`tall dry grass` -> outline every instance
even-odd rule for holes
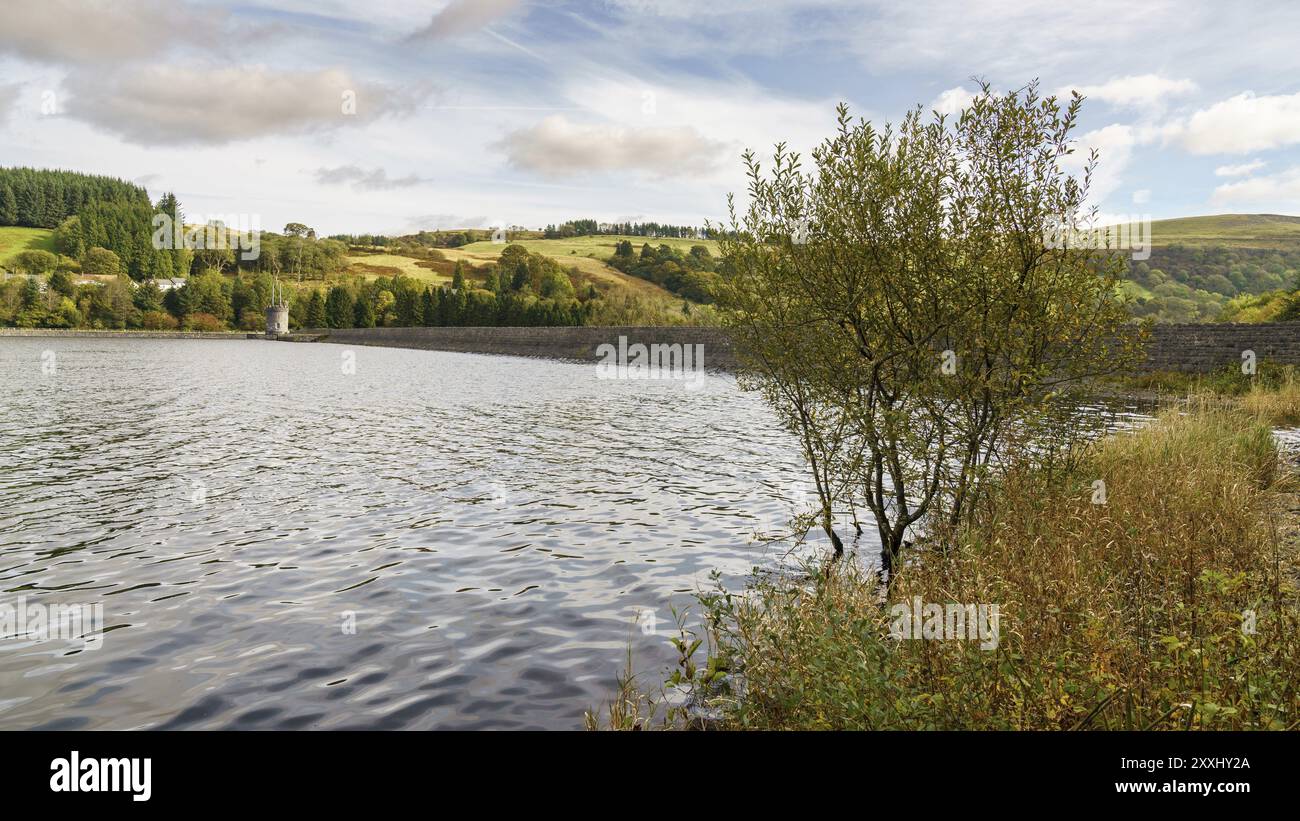
[[[1250,390],[1241,396],[1239,401],[1242,409],[1265,424],[1277,427],[1288,427],[1300,425],[1300,381],[1293,368],[1288,368],[1280,378],[1275,386],[1253,385]]]
[[[758,578],[740,595],[719,592],[704,597],[715,667],[735,672],[730,687],[708,694],[710,704],[723,710],[725,726],[744,728],[1278,729],[1300,727],[1300,630],[1295,593],[1295,535],[1278,526],[1290,494],[1269,429],[1252,415],[1206,406],[1190,414],[1169,411],[1141,431],[1102,439],[1069,478],[1052,480],[1029,471],[1014,471],[994,488],[973,523],[958,532],[939,536],[899,572],[889,600],[999,605],[1000,635],[996,649],[984,651],[976,641],[890,638],[891,617],[874,577],[850,561],[814,571],[802,583]]]

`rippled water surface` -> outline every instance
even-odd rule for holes
[[[424,351],[248,341],[84,339],[5,339],[0,348],[0,602],[102,604],[106,634],[97,650],[76,641],[0,640],[0,728],[576,728],[584,710],[606,699],[631,642],[638,667],[656,675],[673,661],[666,640],[673,605],[687,604],[715,567],[733,580],[777,554],[753,542],[753,534],[788,515],[788,488],[798,475],[796,449],[757,397],[739,391],[730,377],[710,375],[696,391],[674,381],[602,381],[590,365]],[[343,373],[348,354],[355,356],[355,374]],[[659,635],[643,633],[653,612]]]

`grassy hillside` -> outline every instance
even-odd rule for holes
[[[679,308],[684,300],[695,303],[710,302],[706,281],[712,274],[696,277],[688,284],[687,259],[693,247],[703,247],[714,260],[719,256],[718,242],[707,240],[611,235],[595,235],[558,239],[521,239],[516,242],[532,252],[550,257],[563,265],[576,267],[583,282],[590,281],[603,290],[611,288],[629,293],[644,301],[665,305],[676,304]],[[475,243],[458,249],[467,254],[481,253],[495,255],[502,246],[489,243]],[[618,243],[628,241],[633,249],[633,260],[623,259],[623,264],[611,264]],[[657,252],[644,260],[640,258],[641,249],[647,245]],[[671,252],[657,253],[662,247],[667,247]]]
[[[349,272],[370,279],[403,275],[431,284],[449,284],[452,279],[452,268],[457,261],[463,261],[477,267],[496,261],[505,246],[488,242],[452,249],[437,249],[446,262],[421,259],[409,256],[388,253],[354,254],[348,257]],[[657,299],[664,298],[675,299],[660,287],[635,277],[629,276],[610,267],[600,259],[584,256],[565,256],[545,244],[560,241],[535,240],[520,243],[536,253],[551,257],[566,267],[574,267],[579,271],[574,285],[581,285],[590,280],[603,290],[609,287],[625,289],[632,293]]]
[[[1224,321],[1262,321],[1279,318],[1284,307],[1282,297],[1300,285],[1300,216],[1230,214],[1154,221],[1151,226],[1151,258],[1130,262],[1128,294],[1134,297],[1133,314],[1167,322]]]
[[[1177,244],[1192,246],[1221,246],[1267,250],[1300,250],[1300,216],[1261,214],[1225,214],[1154,221],[1151,226],[1152,243],[1157,248]]]
[[[652,302],[680,306],[682,300],[658,285],[616,270],[606,263],[620,240],[628,239],[639,250],[641,243],[665,244],[688,253],[691,246],[696,244],[708,247],[711,253],[717,254],[716,242],[706,240],[694,241],[670,238],[653,240],[640,237],[611,236],[590,236],[560,239],[523,239],[509,243],[522,245],[531,252],[551,257],[562,265],[575,267],[578,272],[577,285],[593,282],[602,290],[612,289],[625,291],[629,294]],[[439,249],[449,261],[463,260],[476,265],[495,261],[506,245],[489,242],[478,242],[453,249]]]
[[[576,289],[581,290],[592,284],[609,307],[602,321],[606,324],[670,324],[704,321],[710,312],[683,314],[684,299],[653,282],[617,270],[604,261],[613,254],[616,243],[623,239],[648,241],[638,237],[583,237],[551,240],[515,235],[510,243],[477,242],[456,248],[413,248],[405,251],[388,248],[375,248],[371,251],[355,247],[347,259],[349,274],[367,279],[403,275],[428,284],[450,285],[456,263],[463,262],[471,266],[470,278],[480,278],[482,266],[496,262],[507,245],[522,245],[531,252],[549,257],[566,269],[572,269],[570,277]],[[688,251],[693,244],[704,245],[716,253],[716,242],[668,239],[661,242]]]
[[[53,241],[53,230],[41,228],[11,227],[0,227],[0,265],[4,264],[19,253],[26,250],[43,250],[54,252]]]
[[[449,284],[452,279],[449,265],[438,265],[435,261],[415,258],[398,254],[377,253],[371,254],[350,255],[346,258],[349,272],[370,279],[403,275],[428,284]]]
[[[613,235],[597,235],[557,239],[511,239],[511,244],[521,244],[532,252],[551,256],[562,261],[567,257],[589,257],[604,261],[613,255],[617,244],[624,240],[630,241],[635,249],[639,249],[645,243],[653,246],[666,245],[682,253],[688,253],[693,245],[703,245],[715,256],[719,254],[717,241],[670,238],[655,238]],[[490,251],[502,247],[489,242],[476,242],[459,249],[469,252]]]

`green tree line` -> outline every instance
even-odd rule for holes
[[[81,211],[92,203],[109,203],[125,205],[150,205],[145,188],[114,178],[61,170],[42,170],[24,167],[0,169],[0,226],[17,226],[53,229],[66,218]]]
[[[455,265],[450,286],[427,285],[408,276],[381,277],[371,281],[352,280],[313,290],[307,298],[298,300],[290,309],[291,325],[310,328],[360,328],[380,326],[572,326],[588,324],[599,301],[594,289],[587,289],[585,300],[579,299],[569,274],[552,259],[529,252],[520,245],[507,246],[498,262],[483,268],[479,282],[470,278],[470,269],[463,262]]]
[[[509,245],[498,262],[476,270],[458,262],[449,285],[430,285],[406,276],[344,279],[325,288],[310,280],[283,282],[289,295],[291,328],[340,328],[390,326],[568,326],[588,324],[605,305],[591,285],[578,294],[569,273],[552,259]],[[59,257],[46,251],[29,251],[28,275],[11,277],[0,283],[0,324],[28,328],[79,328],[224,331],[229,330],[262,331],[265,326],[265,312],[272,300],[274,276],[269,270],[231,267],[226,274],[222,265],[207,266],[164,290],[153,279],[137,282],[119,268],[115,279],[77,284],[71,271],[57,264]],[[93,249],[87,257],[115,254],[103,249]],[[294,246],[286,241],[281,248],[272,243],[276,255]]]
[[[664,244],[653,247],[646,242],[637,253],[629,240],[623,240],[616,245],[614,254],[609,261],[610,265],[623,272],[655,283],[675,294],[696,302],[706,304],[713,302],[719,264],[704,245],[694,245],[686,255]]]
[[[1153,249],[1149,260],[1131,262],[1126,278],[1136,285],[1130,310],[1135,316],[1163,322],[1241,321],[1254,319],[1257,306],[1275,301],[1271,295],[1290,293],[1300,280],[1300,249],[1256,249],[1227,246],[1171,244]],[[1280,302],[1273,307],[1280,310]]]
[[[717,238],[713,229],[686,225],[678,225],[653,222],[630,222],[602,223],[592,219],[577,219],[567,221],[558,225],[547,225],[543,232],[543,238],[550,239],[598,235],[621,235],[625,236],[686,238],[690,239]]]

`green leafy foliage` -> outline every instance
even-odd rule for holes
[[[896,131],[853,120],[841,105],[838,133],[814,150],[815,173],[805,173],[799,157],[778,144],[770,171],[765,171],[751,152],[744,155],[750,181],[746,211],[731,210],[732,232],[721,241],[726,267],[718,297],[745,368],[742,385],[760,392],[799,440],[819,503],[819,523],[838,552],[841,542],[832,525],[832,510],[852,506],[871,511],[890,568],[914,526],[960,522],[972,512],[984,484],[1030,431],[1048,422],[1054,396],[1126,366],[1136,356],[1136,340],[1117,290],[1122,267],[1108,251],[1046,247],[1049,223],[1081,209],[1097,157],[1091,156],[1080,179],[1062,169],[1082,100],[1076,96],[1064,107],[1032,86],[1000,96],[985,89],[955,122],[911,112]]]
[[[718,280],[716,273],[719,269],[717,261],[704,245],[695,245],[686,255],[664,243],[654,247],[647,243],[642,245],[639,252],[634,251],[631,241],[623,240],[616,247],[615,253],[609,260],[610,265],[623,272],[653,282],[671,292],[698,303],[710,303],[714,301],[714,293]]]

